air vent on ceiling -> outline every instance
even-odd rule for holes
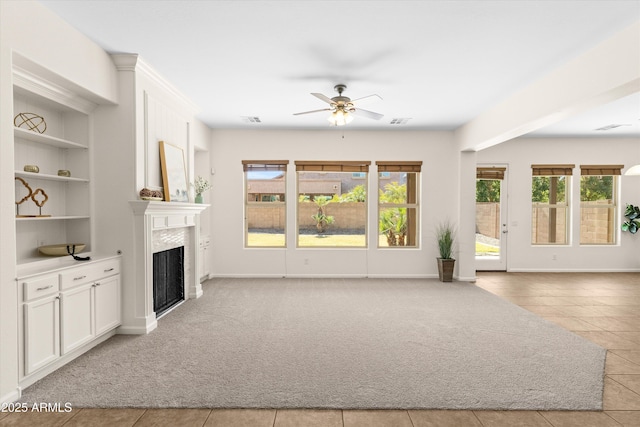
[[[624,126],[632,126],[629,124],[611,124],[600,128],[594,129],[597,131],[605,131],[613,129]]]
[[[390,123],[392,125],[402,125],[407,124],[407,122],[411,119],[409,118],[393,118]]]
[[[241,118],[243,122],[248,123],[261,123],[261,121],[259,117],[255,116],[242,116]]]

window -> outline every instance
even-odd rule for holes
[[[265,161],[261,160],[251,161],[242,161],[245,178],[245,247],[286,247],[285,221],[286,207],[285,201],[286,175],[288,161],[284,160],[274,161]]]
[[[580,196],[580,245],[615,244],[617,209],[617,189],[618,177],[621,173],[622,165],[581,165]]]
[[[569,200],[570,181],[574,165],[532,165],[532,245],[543,245],[552,244],[565,245],[569,243]]]
[[[298,197],[297,210],[298,247],[367,247],[367,179],[370,162],[364,161],[296,161]],[[359,174],[356,179],[354,172]]]
[[[378,169],[378,226],[379,230],[378,247],[418,247],[419,189],[419,179],[422,161],[395,161],[384,162],[376,162]]]

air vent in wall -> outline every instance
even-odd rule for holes
[[[411,118],[393,118],[390,123],[392,125],[403,125],[407,123],[410,119]]]

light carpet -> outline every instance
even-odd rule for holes
[[[25,390],[22,402],[70,402],[75,407],[198,407],[287,408],[392,408],[562,410],[601,410],[606,350],[470,283],[444,283],[423,279],[216,279],[204,284],[204,297],[188,301],[158,321],[158,329],[145,336],[116,336]]]

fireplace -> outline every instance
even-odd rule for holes
[[[157,327],[157,319],[160,314],[166,314],[169,307],[175,307],[174,300],[178,299],[178,304],[182,300],[198,298],[203,294],[197,273],[199,265],[198,252],[200,214],[208,205],[187,203],[148,201],[129,201],[134,214],[134,230],[135,250],[131,257],[125,259],[125,269],[130,268],[131,274],[129,281],[132,285],[123,287],[123,322],[118,332],[122,334],[147,334]],[[175,289],[156,292],[154,283],[156,254],[175,249],[182,247],[182,274],[169,272],[162,273],[177,276],[168,280],[171,285],[182,279],[182,286],[176,286],[182,291],[182,295],[178,297]],[[156,299],[163,300],[156,303]]]
[[[172,308],[184,300],[184,245],[176,248],[158,252],[153,254],[153,291],[154,309],[156,317],[160,317]]]

